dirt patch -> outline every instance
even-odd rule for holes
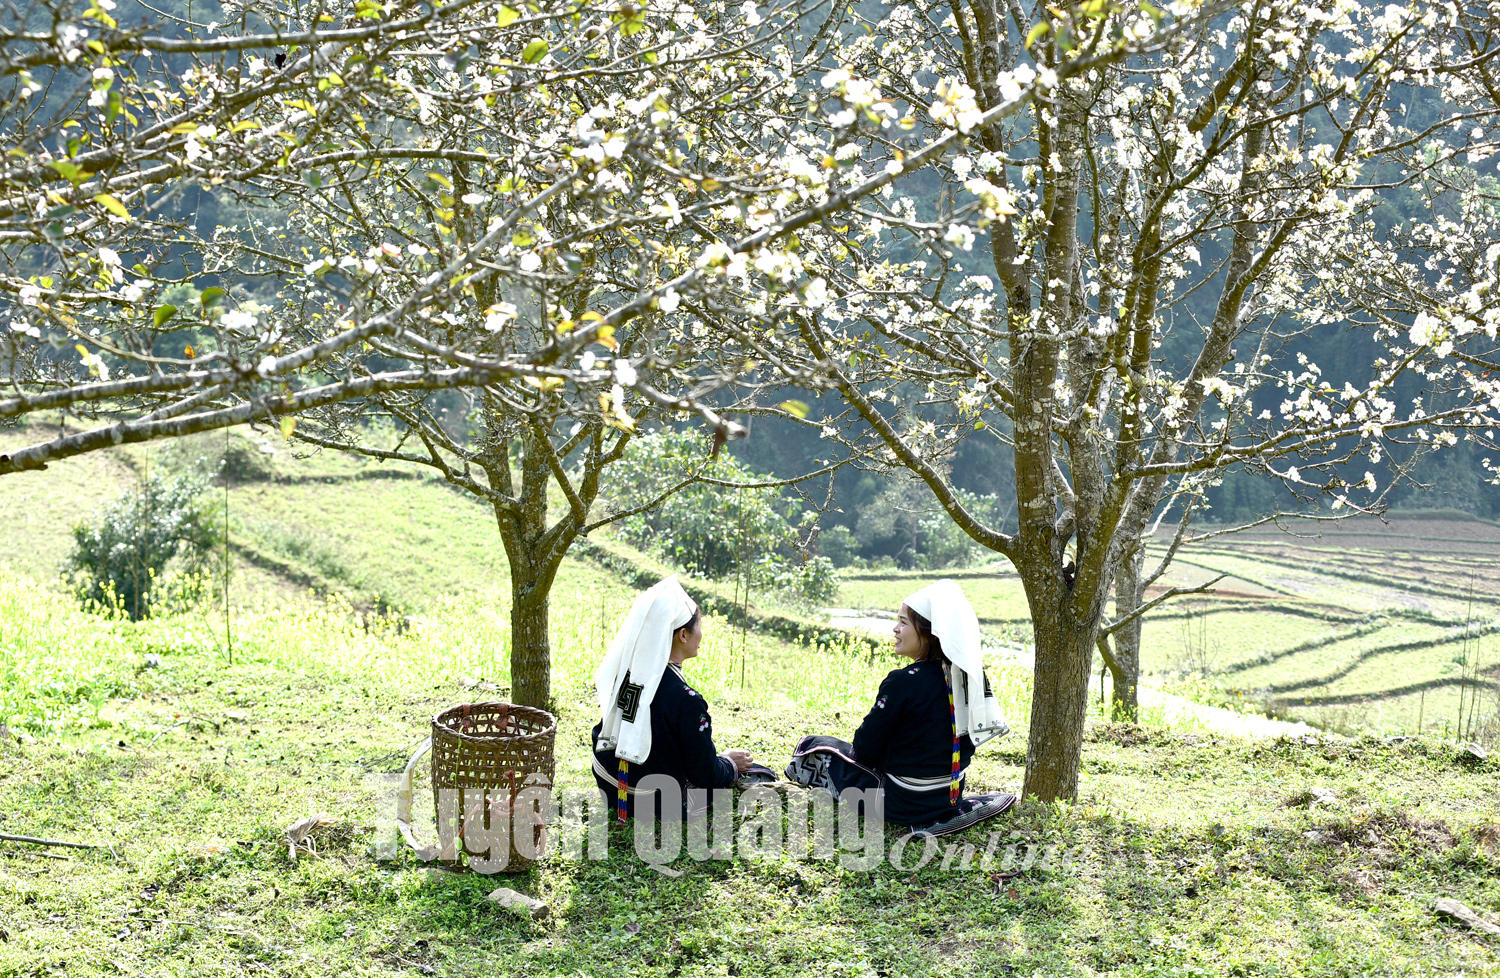
[[[1444,853],[1453,849],[1458,843],[1452,828],[1442,819],[1424,819],[1403,810],[1340,817],[1316,826],[1314,830],[1325,844],[1344,845],[1356,850],[1369,862],[1384,866],[1398,865],[1412,852]]]
[[[1088,725],[1084,738],[1094,743],[1108,742],[1127,747],[1140,746],[1164,739],[1163,733],[1136,724],[1107,722],[1095,722]]]

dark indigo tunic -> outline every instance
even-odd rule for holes
[[[874,704],[855,733],[852,744],[857,762],[880,773],[885,792],[885,816],[888,821],[903,824],[924,824],[944,817],[952,811],[946,779],[950,778],[953,740],[952,717],[943,667],[938,661],[922,661],[891,671],[881,684]],[[891,775],[911,779],[945,778],[942,788],[916,792],[891,781]],[[966,733],[960,737],[960,769],[968,768],[975,750],[972,742]]]
[[[681,786],[685,806],[687,788],[727,788],[738,778],[734,762],[719,756],[714,745],[708,704],[699,693],[687,684],[677,669],[669,665],[663,675],[650,708],[652,739],[650,752],[645,761],[629,764],[629,782],[632,789],[650,774],[663,774],[675,778]],[[618,763],[613,750],[598,750],[597,745],[603,721],[594,726],[591,737],[595,750],[594,770],[596,781],[612,806],[616,804]],[[627,800],[627,810],[634,816],[634,795]]]

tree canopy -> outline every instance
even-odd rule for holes
[[[1016,564],[1029,600],[1038,656],[1025,790],[1048,799],[1076,792],[1088,670],[1116,578],[1140,579],[1143,535],[1165,498],[1202,492],[1232,466],[1247,465],[1332,508],[1368,506],[1383,491],[1369,467],[1396,446],[1473,439],[1492,449],[1499,404],[1495,182],[1480,165],[1494,154],[1496,22],[1486,7],[1266,2],[1124,6],[1106,2],[1048,7],[1031,20],[1018,4],[908,4],[881,13],[823,81],[855,102],[900,105],[962,141],[913,180],[801,235],[800,265],[820,288],[788,313],[783,330],[761,338],[724,326],[772,360],[838,390],[861,420],[826,432],[851,444],[870,441],[918,474],[965,532]],[[1013,451],[1018,528],[988,525],[965,506],[942,463],[964,437],[1002,437]],[[845,117],[834,156],[850,179],[904,165],[901,151],[864,112]],[[1363,370],[1335,377],[1305,354],[1302,338],[1332,332],[1358,335],[1371,355]],[[1411,215],[1393,224],[1375,212],[1399,190]],[[922,412],[893,409],[911,387],[921,392]],[[1408,112],[1419,95],[1441,111]]]

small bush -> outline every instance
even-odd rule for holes
[[[120,612],[135,621],[151,614],[154,590],[163,582],[169,562],[180,556],[190,579],[204,581],[203,573],[224,538],[213,506],[201,500],[209,478],[197,469],[177,476],[154,472],[142,488],[128,492],[102,507],[90,522],[78,524],[73,530],[75,546],[67,565],[81,589],[85,603]]]
[[[831,600],[839,585],[833,563],[826,557],[806,555],[798,545],[797,519],[810,520],[774,488],[738,489],[700,482],[688,484],[645,511],[630,516],[617,524],[620,535],[637,547],[660,556],[691,574],[719,580],[747,571],[753,587],[812,604]],[[704,438],[693,432],[662,430],[634,440],[621,460],[610,468],[604,496],[610,512],[626,511],[642,506],[692,476],[734,483],[753,483],[766,480],[726,453],[709,462]]]
[[[275,478],[276,473],[269,453],[261,447],[244,438],[235,438],[223,452],[222,475],[235,484],[269,481]]]

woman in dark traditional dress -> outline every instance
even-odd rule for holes
[[[873,705],[849,743],[827,736],[808,736],[799,743],[785,774],[792,780],[827,789],[836,796],[846,788],[882,788],[885,820],[914,827],[922,835],[945,835],[1006,811],[1016,800],[1013,794],[963,795],[967,771],[976,746],[1009,731],[983,671],[978,618],[956,582],[944,579],[911,595],[901,607],[894,631],[894,651],[914,661],[891,672],[882,682]]]
[[[602,720],[592,730],[593,768],[597,784],[616,802],[617,816],[622,822],[635,811],[635,785],[650,774],[669,775],[680,784],[685,807],[688,787],[709,789],[729,787],[752,766],[750,752],[737,749],[715,751],[708,703],[683,679],[682,662],[696,656],[702,637],[701,612],[673,575],[639,595],[595,675]]]

